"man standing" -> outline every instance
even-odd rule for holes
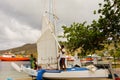
[[[65,70],[66,68],[66,63],[65,65],[66,57],[66,53],[63,45],[62,45],[60,50],[60,54],[59,54],[58,58],[60,58],[59,65],[60,63],[60,68],[61,70]]]

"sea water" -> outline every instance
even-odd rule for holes
[[[15,80],[21,78],[25,78],[29,77],[29,75],[23,72],[19,72],[14,69],[11,65],[11,61],[0,61],[0,80]],[[20,66],[21,65],[25,65],[29,66],[30,62],[28,61],[16,61],[14,62]]]

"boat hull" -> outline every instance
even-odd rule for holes
[[[62,71],[60,70],[43,70],[45,69],[39,70],[38,71],[28,68],[27,68],[23,66],[22,67],[22,71],[23,71],[30,75],[35,76],[39,79],[43,78],[42,77],[46,80],[110,80],[112,79],[108,79],[108,75],[109,73],[107,69],[100,69],[93,71],[87,70],[84,68],[77,68],[77,70],[73,71],[71,71],[74,70],[74,68],[70,68],[73,69],[71,70]]]
[[[68,79],[63,78],[53,79],[48,78],[44,78],[44,80],[112,80],[114,79],[104,78],[66,78]]]
[[[88,70],[80,71],[64,71],[60,73],[44,73],[43,76],[45,79],[50,80],[111,80],[106,77],[108,77],[108,73],[104,68],[103,70],[101,69],[99,70],[97,70],[93,72]]]
[[[3,61],[29,61],[30,59],[26,57],[20,57],[22,58],[16,57],[0,57],[0,60]]]

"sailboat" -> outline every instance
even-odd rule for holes
[[[49,21],[51,20],[49,17],[48,19],[48,15],[44,15],[43,17],[42,26],[41,35],[37,42],[38,59],[38,65],[41,65],[42,67],[43,68],[37,71],[29,68],[24,68],[26,67],[22,66],[22,70],[30,75],[36,76],[37,78],[37,80],[41,80],[43,78],[49,80],[49,79],[52,80],[58,80],[56,79],[63,80],[89,80],[87,79],[92,80],[101,80],[103,79],[110,80],[106,77],[108,77],[108,73],[109,74],[107,69],[97,69],[97,68],[93,66],[83,67],[74,67],[68,68],[64,71],[65,70],[59,70],[58,67],[57,52],[58,54],[58,46],[60,46],[57,40],[57,38],[55,34],[55,27],[54,22]],[[48,67],[52,67],[54,69],[49,70],[48,71]],[[54,17],[51,19],[54,19],[55,15],[51,13],[52,14],[48,14],[51,15]],[[49,13],[45,13],[47,14]]]
[[[45,15],[43,20],[45,20],[43,27],[48,27],[45,29],[43,29],[43,33],[42,33],[40,38],[37,43],[38,57],[38,64],[43,66],[41,67],[44,69],[45,69],[47,70],[43,73],[42,74],[40,69],[40,73],[38,70],[38,75],[36,76],[40,77],[38,76],[42,77],[41,76],[46,79],[50,79],[52,80],[57,79],[74,80],[72,79],[76,80],[80,79],[81,80],[88,80],[86,79],[93,80],[98,79],[102,80],[100,79],[105,78],[107,79],[108,75],[108,73],[107,69],[98,69],[93,66],[92,66],[89,68],[83,67],[79,68],[79,67],[68,68],[64,71],[65,70],[48,70],[46,69],[50,66],[51,67],[53,67],[53,69],[57,69],[58,67],[57,60],[58,62],[57,57],[57,49],[56,51],[57,44],[55,36],[55,33],[54,35],[52,30],[51,30],[53,27],[52,23],[47,18]]]

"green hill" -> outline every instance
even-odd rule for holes
[[[9,51],[14,54],[36,54],[37,52],[37,47],[35,43],[31,44],[26,44],[22,46],[18,47],[5,50],[0,50],[0,54],[2,54],[6,52],[10,52]]]

